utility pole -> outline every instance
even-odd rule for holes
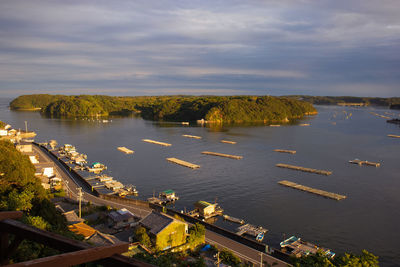
[[[215,256],[217,257],[217,259],[216,263],[215,263],[217,267],[221,266],[220,265],[220,261],[219,256],[220,253],[219,250]]]
[[[76,189],[78,189],[79,205],[79,218],[81,218],[81,204],[83,192],[82,194],[82,188],[80,187],[78,188]]]
[[[27,121],[25,121],[25,126],[26,134],[28,132],[27,123]]]
[[[66,195],[70,197],[69,193],[69,189],[68,185],[69,181],[68,180],[64,180],[64,183],[66,187]]]

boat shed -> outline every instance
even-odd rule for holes
[[[204,201],[199,201],[194,204],[194,205],[196,209],[198,209],[200,215],[205,218],[215,213],[216,209],[216,204],[212,204],[208,202]]]

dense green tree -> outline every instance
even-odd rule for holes
[[[145,228],[141,226],[135,230],[135,236],[138,241],[143,245],[147,247],[150,247],[151,245],[150,237],[149,237]]]
[[[379,267],[378,257],[367,251],[363,249],[361,255],[350,254],[346,253],[342,256],[338,256],[334,259],[330,259],[326,257],[323,253],[319,251],[315,254],[310,254],[310,255],[298,258],[292,258],[292,262],[294,266],[302,267],[305,266],[328,267],[334,266],[343,267]]]

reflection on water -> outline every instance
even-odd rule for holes
[[[75,145],[79,152],[87,154],[90,162],[98,161],[106,164],[110,174],[123,183],[136,185],[140,193],[140,198],[146,198],[166,189],[173,189],[181,199],[174,204],[178,210],[193,210],[193,203],[199,200],[217,201],[227,214],[255,225],[260,225],[270,230],[264,240],[273,246],[278,246],[283,234],[300,236],[304,239],[339,252],[350,251],[358,253],[364,248],[380,256],[382,266],[392,266],[400,263],[400,251],[396,243],[400,238],[400,195],[397,190],[400,186],[400,139],[390,138],[386,134],[400,134],[400,129],[397,125],[386,123],[385,119],[372,115],[370,111],[382,114],[389,112],[398,117],[400,111],[374,108],[358,108],[331,106],[317,106],[319,114],[296,123],[276,127],[247,125],[243,126],[215,125],[205,127],[148,121],[138,118],[112,117],[109,123],[84,120],[45,118],[37,112],[12,112],[7,109],[8,102],[3,99],[0,103],[0,119],[11,124],[16,128],[24,128],[24,121],[28,121],[28,128],[38,133],[37,141],[56,139],[59,144],[69,143]],[[347,196],[346,200],[336,201],[281,186],[276,182],[286,180]],[[277,162],[333,171],[333,175],[327,176],[299,172],[274,167]],[[174,157],[200,165],[200,169],[193,170],[167,162],[166,157]],[[244,156],[241,160],[202,155],[203,150]],[[379,168],[349,164],[348,161],[356,158],[381,163]],[[145,138],[171,143],[171,148],[141,142]],[[219,218],[216,224],[233,230],[238,226]],[[127,155],[117,150],[117,146],[125,146],[135,151],[134,155]],[[295,155],[273,152],[277,148],[297,151]],[[201,136],[200,140],[182,137],[182,133]],[[220,143],[222,139],[237,141],[235,145]],[[303,128],[298,123],[306,123],[311,125]]]

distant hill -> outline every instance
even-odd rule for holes
[[[153,120],[172,121],[193,121],[203,119],[210,122],[227,123],[262,122],[283,122],[294,119],[301,118],[305,115],[317,113],[316,109],[309,103],[291,98],[283,97],[261,96],[159,96],[137,97],[115,97],[99,95],[82,95],[76,96],[54,95],[23,95],[13,100],[10,104],[10,108],[14,110],[33,110],[40,109],[42,113],[49,116],[65,117],[88,116],[106,116],[110,115],[138,113],[145,119]]]
[[[365,97],[343,96],[318,96],[296,95],[289,96],[289,98],[307,101],[313,104],[320,105],[333,105],[355,103],[362,103],[367,106],[371,105],[378,106],[386,106],[388,107],[396,104],[400,104],[400,97],[385,98],[373,97]]]

